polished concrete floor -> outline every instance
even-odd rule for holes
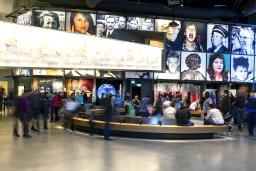
[[[12,136],[12,121],[9,119],[5,120],[0,120],[0,170],[3,171],[88,171],[127,171],[133,170],[140,171],[168,171],[172,170],[176,171],[199,171],[203,170],[210,171],[256,171],[256,138],[249,139],[246,132],[237,134],[230,137],[220,137],[210,140],[192,140],[188,141],[174,140],[146,140],[142,139],[114,138],[110,141],[104,141],[101,136],[90,136],[86,134],[71,135],[68,131],[64,130],[57,124],[51,124],[49,130],[41,130],[40,134],[32,133],[32,139],[16,138]]]

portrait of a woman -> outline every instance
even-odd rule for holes
[[[95,27],[94,22],[92,16],[93,14],[78,12],[71,12],[70,16],[69,23],[67,26],[67,31],[70,32],[78,33],[82,34],[93,35],[95,34]]]
[[[204,74],[198,70],[201,68],[203,70],[202,68],[206,69],[205,68],[205,62],[202,67],[202,60],[198,53],[192,53],[188,55],[185,60],[185,64],[188,69],[183,69],[186,67],[182,66],[182,67],[181,80],[204,80],[205,78]],[[182,64],[183,66],[183,63]]]
[[[207,80],[212,81],[229,81],[229,73],[225,65],[225,59],[223,54],[218,53],[214,53],[210,55],[207,71]]]

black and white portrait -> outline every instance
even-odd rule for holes
[[[125,78],[133,78],[148,79],[152,79],[153,77],[153,73],[151,72],[125,72]]]
[[[232,25],[231,32],[231,48],[232,54],[250,55],[254,55],[254,32],[252,28],[251,27],[233,26]]]
[[[204,53],[183,52],[182,52],[181,57],[181,80],[205,80],[206,68],[206,54]]]
[[[183,21],[182,24],[182,32],[183,36],[182,43],[182,49],[183,51],[198,52],[205,52],[206,50],[206,41],[205,24],[203,23],[187,21]]]
[[[228,37],[229,37],[228,29],[228,25],[216,24],[208,24],[207,27],[207,52],[214,53],[228,53],[229,41]]]
[[[240,82],[253,82],[253,70],[254,59],[252,56],[240,55],[231,55],[231,81]]]
[[[65,12],[57,11],[38,10],[37,10],[35,10],[34,13],[34,25],[39,27],[58,30],[64,31],[65,29]]]
[[[154,78],[157,79],[177,80],[180,79],[180,51],[175,51],[169,50],[166,56],[165,71],[164,73],[154,73]]]
[[[135,17],[127,17],[127,29],[133,30],[150,31],[154,31],[154,20],[153,18],[149,18]]]

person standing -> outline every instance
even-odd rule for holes
[[[3,101],[5,94],[5,90],[1,85],[0,87],[0,111],[2,111],[3,105]]]
[[[231,106],[231,98],[230,98],[228,90],[224,90],[224,96],[221,101],[220,105],[220,109],[222,113],[222,114],[225,118],[225,116],[230,110]]]
[[[105,121],[104,130],[104,140],[110,140],[110,127],[109,123],[111,120],[111,119],[113,112],[112,98],[110,94],[106,94],[106,95],[103,100],[105,109],[104,117]]]
[[[62,99],[59,93],[57,93],[53,98],[53,106],[55,117],[55,121],[56,123],[59,119],[59,110],[63,103]],[[53,118],[50,119],[53,120]]]
[[[246,105],[245,104],[247,115],[247,121],[249,136],[254,136],[254,130],[253,132],[255,124],[256,108],[256,99],[255,94],[256,93],[252,92],[251,91],[250,96]]]

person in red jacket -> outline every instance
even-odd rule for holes
[[[55,121],[56,123],[59,119],[59,110],[61,107],[63,103],[62,99],[60,95],[61,94],[56,94],[53,98],[53,103],[52,101],[53,105],[53,108],[55,116]]]

